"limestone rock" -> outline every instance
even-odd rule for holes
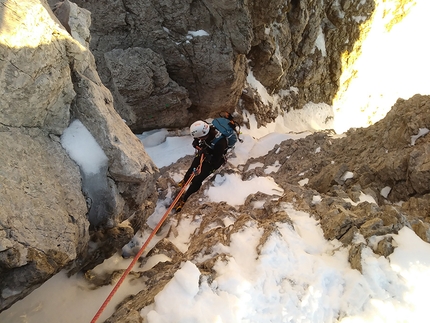
[[[2,24],[8,26],[8,30],[3,32],[0,36],[0,71],[0,105],[2,109],[0,120],[1,125],[16,127],[35,127],[44,129],[58,135],[68,126],[70,115],[69,107],[75,95],[72,83],[70,81],[71,76],[67,50],[64,42],[67,32],[56,23],[39,1],[25,1],[11,8],[4,5],[5,0],[1,2],[4,9],[2,15]],[[21,22],[26,15],[30,7],[41,20],[40,24],[34,20],[23,26]]]
[[[296,173],[306,172],[306,176],[310,177],[308,185],[321,192],[334,193],[336,183],[347,189],[359,184],[363,191],[379,192],[386,186],[392,187],[388,197],[389,201],[394,202],[402,200],[407,201],[411,197],[417,198],[429,193],[424,189],[428,176],[426,167],[428,163],[426,157],[428,136],[424,136],[418,139],[414,146],[410,145],[412,136],[417,134],[420,128],[425,128],[430,122],[428,115],[430,115],[430,96],[416,95],[407,101],[399,100],[383,120],[370,127],[350,130],[344,138],[335,139],[321,134],[315,134],[297,141],[287,141],[282,143],[279,148],[273,150],[264,158],[273,163],[276,158],[281,164],[280,171],[294,169]],[[340,174],[345,170],[350,171],[352,176],[346,181],[341,181],[336,174]],[[300,178],[296,175],[289,177],[289,182],[295,184]],[[321,152],[315,155],[315,147],[320,146]],[[279,182],[285,182],[285,178],[278,177]],[[382,196],[378,194],[376,203],[381,200]]]
[[[135,230],[139,230],[140,222],[145,220],[151,214],[155,201],[155,178],[158,170],[144,150],[141,143],[117,113],[114,108],[112,95],[108,89],[103,85],[97,72],[93,55],[74,42],[69,42],[68,47],[69,52],[73,59],[73,65],[72,78],[76,92],[76,97],[71,107],[74,117],[80,120],[90,132],[101,147],[108,158],[108,177],[113,178],[110,187],[113,205],[108,213],[104,215],[104,219],[101,223],[114,226],[134,215],[133,225]]]
[[[181,124],[180,120],[188,121],[183,118],[191,104],[189,99],[187,90],[169,78],[166,68],[165,63],[161,56],[149,49],[141,48],[130,48],[126,50],[116,49],[109,52],[105,53],[104,57],[108,68],[111,75],[109,87],[113,90],[113,94],[116,102],[115,108],[126,121],[126,122],[135,133],[140,133],[151,125],[152,128],[174,127],[180,126],[184,127],[189,125],[184,122]]]
[[[90,48],[95,55],[101,78],[111,91],[115,93],[115,84],[122,84],[111,72],[105,55],[115,49],[147,48],[159,54],[164,60],[169,77],[180,86],[187,90],[191,104],[186,114],[178,122],[176,126],[181,128],[192,120],[214,116],[221,110],[233,110],[237,105],[256,115],[259,125],[276,119],[279,111],[302,107],[309,101],[330,103],[337,90],[341,69],[341,53],[352,51],[355,41],[360,37],[360,24],[354,17],[370,18],[375,5],[373,1],[368,1],[358,6],[346,6],[313,1],[287,2],[278,0],[269,2],[259,1],[250,2],[236,1],[184,1],[180,3],[170,0],[151,2],[141,0],[119,2],[114,0],[90,1],[76,0],[79,6],[87,9],[92,13],[93,23],[91,28],[92,40]],[[290,93],[278,101],[279,109],[259,96],[250,85],[246,95],[242,90],[250,83],[247,79],[248,69],[258,81],[272,93],[281,91]],[[126,118],[132,127],[141,130],[158,127],[152,119],[136,120]],[[136,94],[123,92],[121,96],[114,96],[120,106],[133,100]],[[162,114],[159,121],[165,127],[171,127],[171,119]],[[164,93],[153,93],[154,100],[159,96],[162,102],[167,101]],[[176,111],[182,111],[184,104],[176,104]],[[150,116],[154,109],[151,103],[147,108]],[[316,40],[324,36],[324,47]],[[179,97],[185,104],[187,99]],[[248,100],[250,94],[255,100]],[[120,113],[126,112],[121,108]]]
[[[324,234],[326,239],[330,240],[335,239],[339,239],[351,229],[355,224],[357,218],[355,214],[343,208],[339,207],[339,208],[326,215],[322,220],[321,223],[324,229]]]
[[[246,60],[244,55],[249,49],[252,36],[251,18],[245,5],[235,2],[228,5],[219,2],[213,3],[201,1],[195,2],[187,1],[179,3],[168,0],[158,2],[136,1],[127,1],[120,3],[110,0],[93,2],[77,1],[78,5],[91,11],[93,19],[91,48],[96,57],[98,69],[105,85],[119,82],[109,82],[110,74],[104,54],[115,49],[148,48],[162,56],[165,62],[170,78],[188,91],[192,106],[189,112],[180,119],[178,125],[189,124],[190,120],[207,116],[208,111],[221,111],[228,107],[232,109],[238,101],[246,75]],[[151,129],[158,127],[150,120],[145,120],[145,124],[138,126],[143,129]],[[166,102],[165,94],[161,93],[161,101]],[[179,105],[179,110],[183,110],[183,105]],[[170,119],[166,119],[166,127]],[[125,102],[130,100],[125,96]]]
[[[91,15],[89,11],[85,9],[79,7],[74,3],[66,0],[58,2],[54,1],[48,1],[49,4],[54,3],[51,6],[54,14],[58,19],[61,25],[63,25],[72,37],[80,43],[80,44],[88,49],[91,36],[89,31],[89,27],[91,23]]]
[[[374,248],[374,252],[385,257],[387,257],[394,252],[395,246],[394,248],[393,242],[393,238],[391,237],[386,237],[379,241],[375,249]]]
[[[277,162],[281,165],[276,173],[271,174],[277,183],[285,189],[298,184],[303,179],[308,179],[307,187],[325,196],[319,204],[310,207],[320,219],[327,239],[339,239],[355,226],[367,236],[396,233],[405,225],[410,225],[410,217],[418,217],[429,222],[428,205],[429,196],[427,186],[428,177],[427,164],[428,135],[421,136],[411,146],[411,141],[419,132],[419,128],[426,128],[430,121],[430,97],[417,95],[406,101],[400,99],[383,120],[370,127],[361,129],[351,129],[344,138],[334,138],[328,133],[316,133],[299,140],[288,140],[275,147],[264,157],[249,160],[244,168],[246,170],[249,164],[258,162],[262,164],[259,175],[264,174],[264,169]],[[362,224],[374,218],[381,218],[380,228],[368,231],[373,226],[361,228]],[[366,194],[372,197],[376,203],[361,203],[360,198]],[[385,198],[380,193],[384,187],[391,187],[391,193]],[[388,205],[400,201],[404,202],[400,206]],[[245,171],[243,178],[254,175]],[[350,171],[348,179],[342,177]],[[319,148],[319,153],[314,152]]]
[[[412,188],[419,194],[425,194],[429,191],[430,183],[430,141],[429,140],[421,145],[416,149],[412,150],[409,156],[408,168],[410,173],[409,179],[411,183]]]
[[[349,168],[346,164],[338,165],[329,164],[316,176],[312,178],[309,184],[313,187],[315,187],[317,191],[324,193],[328,192],[331,188],[333,186],[337,184],[341,185],[346,181],[342,178]]]
[[[131,226],[127,225],[121,225],[111,228],[105,228],[91,233],[91,242],[95,251],[90,251],[86,250],[85,255],[76,262],[74,268],[67,274],[71,275],[81,271],[85,272],[92,269],[111,257],[133,238],[135,232]]]
[[[96,69],[94,57],[86,48],[74,39],[67,41],[64,45],[70,58],[72,69],[71,74],[76,96],[70,108],[73,116],[81,121],[93,136],[101,147],[108,158],[108,176],[114,180],[109,187],[113,204],[105,209],[111,211],[104,215],[104,220],[95,224],[99,224],[113,226],[117,225],[132,215],[137,220],[135,229],[138,230],[138,223],[149,216],[156,198],[154,194],[155,184],[155,176],[158,170],[145,152],[141,143],[122,120],[113,107],[113,101],[112,94],[102,83]],[[69,20],[72,31],[80,31],[81,38],[85,39],[86,35],[84,26],[75,27],[76,22],[82,23],[87,20]],[[71,8],[75,8],[72,3]]]
[[[155,199],[155,178],[158,170],[145,152],[141,143],[122,120],[113,107],[111,94],[103,85],[95,67],[94,57],[86,46],[89,40],[88,23],[89,12],[79,10],[75,4],[67,2],[62,3],[70,6],[62,17],[64,24],[69,14],[68,23],[72,36],[63,27],[45,1],[28,0],[5,4],[6,0],[1,0],[3,30],[0,36],[0,104],[2,111],[0,118],[1,153],[0,158],[0,199],[2,206],[0,213],[0,284],[1,295],[0,312],[39,286],[57,272],[77,261],[75,269],[82,263],[90,267],[102,261],[121,247],[118,243],[125,243],[153,211]],[[109,203],[101,197],[98,205],[104,205],[101,224],[108,227],[110,239],[100,240],[99,249],[87,249],[90,235],[88,217],[93,209],[88,209],[83,192],[81,172],[60,144],[59,137],[75,117],[82,121],[104,151],[108,158],[108,168],[104,175]],[[115,234],[118,224],[128,218],[131,224],[123,234]],[[72,19],[80,14],[82,19]]]
[[[356,269],[362,273],[362,262],[361,264],[362,258],[362,251],[365,247],[365,243],[361,243],[357,244],[353,244],[349,251],[349,259],[348,259],[352,269]]]
[[[343,244],[344,245],[350,245],[353,241],[355,237],[359,232],[358,228],[355,226],[353,226],[339,239]]]
[[[74,14],[74,4],[70,2],[69,20],[61,20],[70,27],[72,38],[47,7],[34,0],[17,1],[11,10],[1,0],[5,11],[4,18],[11,30],[0,35],[0,85],[2,114],[0,118],[0,138],[8,144],[0,148],[0,198],[2,202],[0,237],[1,310],[26,295],[59,270],[74,261],[74,271],[90,269],[111,255],[139,229],[144,228],[147,217],[152,213],[156,199],[155,186],[158,171],[124,121],[115,111],[115,103],[129,125],[138,131],[155,127],[186,125],[191,119],[210,116],[220,109],[233,109],[242,95],[241,107],[257,113],[257,123],[262,124],[276,118],[280,111],[270,102],[265,102],[250,85],[245,89],[248,70],[273,93],[283,89],[290,94],[278,103],[281,111],[311,101],[329,101],[336,89],[341,69],[339,54],[349,50],[359,35],[358,23],[352,21],[352,16],[370,17],[374,1],[355,7],[351,1],[316,3],[312,0],[287,2],[186,1],[77,1],[92,12],[93,24],[91,38],[85,28],[90,13]],[[197,194],[189,199],[181,214],[170,217],[167,238],[173,237],[180,223],[186,219],[199,225],[190,238],[186,252],[178,251],[164,238],[151,253],[165,253],[170,259],[142,273],[132,273],[146,283],[145,290],[124,300],[107,322],[140,322],[139,310],[153,302],[156,295],[172,278],[182,262],[193,261],[210,282],[217,260],[225,261],[229,256],[222,253],[209,257],[218,244],[230,244],[233,235],[252,224],[263,233],[256,251],[257,256],[272,234],[281,234],[273,223],[285,223],[294,230],[294,225],[282,205],[291,204],[319,220],[326,239],[338,239],[349,249],[351,267],[362,271],[361,254],[374,235],[393,235],[405,225],[411,227],[428,242],[429,205],[428,135],[418,137],[419,130],[430,125],[430,97],[417,95],[408,100],[399,100],[383,121],[365,129],[351,129],[344,138],[334,138],[330,132],[316,133],[299,140],[290,140],[280,143],[265,156],[249,160],[246,164],[227,170],[245,179],[255,176],[266,176],[265,169],[277,162],[281,167],[270,175],[286,192],[281,198],[259,193],[250,195],[241,207],[205,201]],[[112,198],[111,210],[105,214],[107,226],[91,232],[92,241],[98,248],[91,252],[87,248],[89,238],[87,212],[78,169],[60,146],[58,137],[74,117],[82,121],[109,158],[106,173],[107,195]],[[158,100],[164,103],[174,94],[181,96],[182,104],[160,112],[159,124],[143,114],[151,110],[135,109],[141,99],[147,105]],[[387,257],[394,247],[389,237],[384,237],[374,251]],[[189,157],[161,171],[162,177],[185,168]],[[159,180],[161,197],[165,197],[172,179]],[[321,30],[325,34],[326,49],[315,46]],[[18,24],[30,7],[35,15],[24,24]],[[170,119],[178,110],[188,114],[175,123]],[[374,203],[363,202],[361,192],[372,196]],[[378,193],[387,186],[392,189],[388,197]],[[107,283],[106,277],[94,277],[93,282]],[[256,162],[263,165],[250,171],[247,167]],[[22,39],[13,38],[17,30],[26,37]],[[89,38],[95,58],[88,49]],[[57,232],[63,232],[60,246]]]
[[[416,234],[424,241],[430,243],[430,223],[419,221],[418,221],[412,225],[412,227]]]
[[[401,109],[393,107],[392,112],[377,125],[352,131],[345,138],[335,139],[326,133],[316,133],[302,139],[285,141],[276,146],[265,156],[248,160],[246,164],[239,167],[225,167],[220,174],[234,173],[246,180],[256,176],[271,176],[284,190],[284,196],[277,198],[260,193],[250,194],[239,208],[223,203],[213,203],[206,200],[203,192],[212,184],[208,182],[203,185],[200,193],[190,196],[181,213],[170,216],[168,224],[170,228],[168,234],[155,249],[153,253],[166,255],[171,260],[160,264],[142,274],[141,278],[146,284],[147,290],[124,301],[113,316],[107,321],[112,322],[134,318],[137,311],[152,303],[156,294],[174,274],[178,263],[191,260],[209,282],[215,274],[214,266],[219,261],[227,261],[229,255],[212,253],[219,244],[229,245],[234,234],[251,225],[260,229],[262,233],[259,244],[256,248],[257,256],[272,235],[277,235],[276,223],[286,223],[294,230],[294,223],[282,206],[292,204],[296,210],[301,210],[318,219],[326,239],[338,239],[349,252],[348,259],[353,269],[363,272],[362,254],[371,251],[388,258],[395,248],[395,234],[405,226],[412,227],[419,235],[426,234],[429,221],[429,215],[417,208],[426,208],[429,195],[414,191],[415,197],[403,196],[404,203],[394,203],[389,199],[379,197],[380,188],[392,184],[390,176],[407,179],[407,169],[393,169],[393,160],[386,158],[386,150],[383,145],[389,138],[382,138],[391,123],[404,122],[404,114],[410,118],[403,130],[408,131],[409,127],[424,127],[420,120],[427,118],[427,110],[417,108],[416,102],[427,104],[430,98],[420,96],[401,103]],[[165,199],[173,181],[170,176],[187,168],[191,160],[184,158],[177,163],[162,169],[157,183],[161,198]],[[412,150],[420,151],[427,141],[426,137],[418,139],[412,149],[408,149],[407,138],[401,139],[403,132],[398,132],[397,137],[389,139],[392,155],[407,161]],[[176,227],[186,220],[198,226],[191,235],[186,252],[179,252],[169,243],[169,239],[175,237]],[[332,170],[323,185],[316,185],[329,164]],[[266,174],[265,170],[276,162],[281,165],[276,172]],[[347,169],[353,174],[346,180],[341,177]],[[427,181],[427,172],[422,172],[422,182]],[[305,185],[298,184],[306,177],[310,182]],[[410,185],[405,181],[395,185],[406,186]],[[374,200],[362,200],[365,194]],[[257,168],[249,167],[256,163],[260,164]],[[254,208],[257,204],[263,207]]]
[[[69,23],[70,11],[70,2],[67,0],[64,1],[55,3],[55,4],[52,9],[53,9],[53,12],[58,19],[59,21],[69,33],[70,35],[71,33],[72,35],[71,30]]]
[[[167,239],[165,238],[161,240],[147,253],[146,258],[152,257],[151,256],[153,255],[162,254],[166,256],[172,260],[172,262],[177,262],[183,255],[183,253],[171,242]],[[146,261],[144,260],[141,262],[143,263]]]
[[[429,214],[430,206],[430,194],[426,194],[421,197],[412,197],[404,203],[402,205],[402,211],[408,213],[408,215],[420,218],[430,218],[430,212]]]
[[[373,219],[366,221],[360,228],[360,232],[362,233],[365,238],[370,237],[376,235],[381,235],[380,230],[383,226],[383,222],[381,219],[377,218],[373,218]]]
[[[7,131],[0,132],[0,153],[1,157],[0,170],[0,200],[2,206],[0,210],[0,270],[1,310],[8,307],[25,296],[72,261],[86,249],[89,237],[89,226],[86,216],[87,210],[85,200],[81,192],[79,169],[69,158],[58,141],[53,141],[46,131],[36,129],[11,128]],[[21,292],[8,294],[8,290]]]

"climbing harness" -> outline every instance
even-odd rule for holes
[[[151,233],[141,248],[123,274],[110,293],[91,321],[91,323],[95,323],[98,319],[119,288],[138,260],[150,242],[162,225],[166,219],[169,214],[172,210],[191,182],[196,175],[200,174],[201,169],[204,158],[204,154],[201,154],[200,163],[198,167],[192,173],[190,177],[180,191],[165,213]]]

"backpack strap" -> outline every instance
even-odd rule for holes
[[[216,132],[215,138],[209,143],[211,144],[206,144],[206,141],[205,144],[211,149],[213,149],[218,141],[223,138],[225,138],[227,142],[227,146],[228,146],[228,142],[227,137],[223,135],[220,131],[215,128]]]

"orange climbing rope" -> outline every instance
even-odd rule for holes
[[[156,233],[160,228],[173,208],[176,204],[185,191],[188,185],[190,184],[194,177],[200,173],[204,157],[201,153],[200,163],[198,168],[193,172],[172,203],[151,233],[139,251],[134,258],[112,290],[91,321],[91,323],[95,323],[98,319],[111,300],[118,289],[132,269]]]

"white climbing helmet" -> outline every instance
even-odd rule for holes
[[[203,121],[199,120],[195,122],[190,126],[190,134],[195,138],[200,138],[207,135],[209,132],[210,127],[208,123],[207,123]]]

